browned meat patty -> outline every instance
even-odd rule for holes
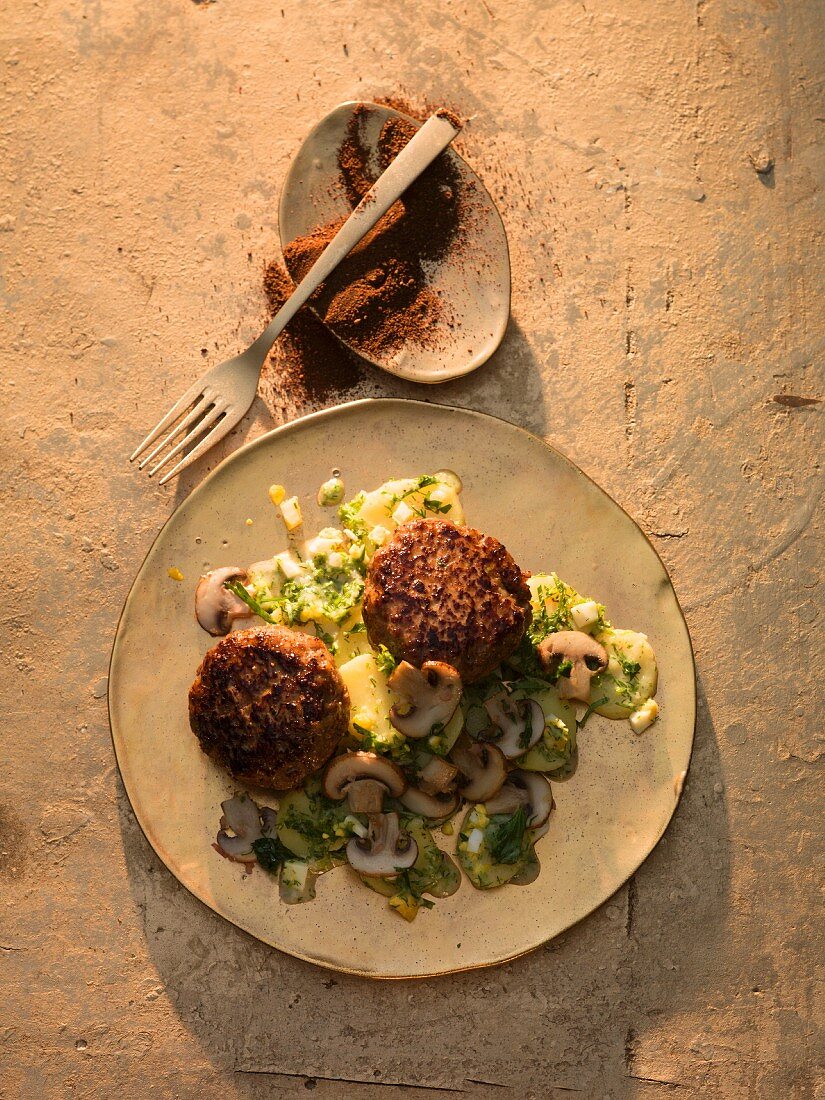
[[[250,629],[231,633],[205,654],[189,694],[189,722],[204,752],[236,778],[258,786],[286,789],[299,787],[307,776],[326,763],[347,731],[350,705],[347,690],[327,648],[320,640],[279,627]]]
[[[441,660],[457,668],[465,683],[483,678],[516,650],[531,619],[530,594],[525,575],[499,540],[472,529],[436,519],[411,521],[398,528],[389,542],[375,553],[368,569],[362,612],[371,645],[384,644],[394,657],[420,667],[426,661]]]

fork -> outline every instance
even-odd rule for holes
[[[331,272],[363,238],[411,184],[453,140],[460,130],[445,114],[438,112],[427,120],[376,181],[260,336],[241,354],[210,369],[184,393],[131,455],[131,463],[151,447],[137,467],[142,469],[172,444],[170,449],[148,473],[151,478],[173,458],[183,453],[183,457],[160,480],[161,485],[169,481],[223,438],[242,418],[254,400],[260,373],[271,346],[288,323]],[[168,428],[168,433],[160,442],[156,442]]]

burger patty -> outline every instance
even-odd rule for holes
[[[257,786],[287,789],[298,787],[332,755],[348,727],[350,697],[328,650],[320,640],[282,627],[249,629],[231,633],[206,653],[189,693],[189,722],[204,752],[236,778]]]
[[[447,662],[458,670],[464,682],[475,682],[491,672],[517,648],[531,619],[530,593],[525,575],[499,540],[467,527],[436,519],[420,519],[399,526],[391,540],[375,553],[368,568],[363,604],[363,617],[372,646],[384,645],[397,660],[405,660],[418,667],[430,659]]]

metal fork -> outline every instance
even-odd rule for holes
[[[410,185],[454,139],[459,130],[447,116],[437,113],[429,118],[376,181],[264,331],[243,353],[212,368],[187,390],[131,455],[130,462],[138,458],[169,429],[168,434],[143,457],[139,464],[141,470],[170,445],[171,449],[149,472],[150,478],[182,451],[184,457],[160,479],[160,484],[165,484],[219,441],[242,419],[255,397],[260,372],[272,344],[300,308],[341,261],[363,238]]]

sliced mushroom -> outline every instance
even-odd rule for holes
[[[440,794],[448,792],[455,787],[459,773],[458,767],[441,757],[434,756],[419,770],[417,786],[423,791],[429,794]]]
[[[388,788],[382,783],[374,779],[356,779],[347,786],[347,799],[350,810],[354,813],[377,814],[383,811],[384,796],[388,793]]]
[[[402,699],[404,710],[395,704],[390,711],[390,720],[396,729],[410,739],[421,739],[429,735],[436,727],[441,728],[449,722],[456,710],[462,693],[462,685],[459,673],[451,666],[443,662],[431,661],[425,662],[420,670],[403,660],[389,678],[388,683],[391,690]]]
[[[420,816],[432,819],[440,819],[450,816],[459,807],[460,797],[456,792],[431,793],[417,787],[408,787],[400,797],[401,803],[411,812]]]
[[[463,734],[451,751],[451,758],[463,774],[465,778],[464,782],[459,784],[462,795],[470,802],[484,802],[495,794],[503,785],[507,776],[506,759],[498,746],[483,742],[473,742]]]
[[[352,752],[335,757],[328,766],[324,775],[323,786],[324,793],[328,798],[338,801],[346,796],[351,810],[357,813],[380,814],[383,808],[384,795],[401,796],[406,786],[406,780],[400,768],[391,761],[376,754],[364,752]]]
[[[608,656],[604,647],[591,636],[580,631],[560,631],[545,638],[538,646],[538,656],[544,670],[557,677],[556,686],[560,698],[578,700],[585,703],[589,700],[591,678],[608,667]],[[570,663],[569,673],[558,675],[560,667],[565,661]]]
[[[499,792],[485,803],[487,814],[514,813],[520,806],[524,807],[527,827],[534,830],[547,822],[554,805],[553,797],[550,784],[542,774],[516,769],[509,774],[506,781]]]
[[[232,580],[246,581],[247,573],[238,567],[230,566],[210,571],[200,578],[195,592],[195,612],[197,620],[201,627],[213,636],[221,636],[229,633],[235,619],[252,616],[252,610],[238,597],[224,586],[226,582]]]
[[[222,814],[220,822],[220,830],[217,835],[216,844],[221,853],[230,859],[240,862],[248,863],[256,861],[252,843],[262,836],[260,811],[257,804],[246,794],[236,796],[221,804]],[[229,829],[235,835],[229,835]]]
[[[398,813],[371,815],[367,838],[354,837],[347,843],[346,852],[350,865],[361,874],[371,877],[377,876],[391,878],[414,864],[418,856],[418,846],[409,834],[400,830]]]
[[[507,759],[515,759],[523,755],[540,740],[545,728],[545,719],[541,707],[536,700],[527,698],[515,699],[503,691],[485,701],[484,705],[493,726],[490,737]],[[489,739],[482,734],[482,739]]]

